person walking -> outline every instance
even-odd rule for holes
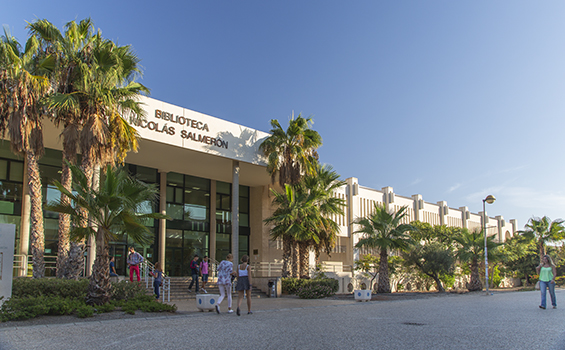
[[[231,289],[232,285],[233,265],[233,256],[231,253],[227,255],[225,260],[221,261],[217,268],[218,272],[217,284],[220,292],[220,296],[215,307],[217,313],[220,314],[220,305],[223,300],[227,295],[228,305],[228,313],[233,313],[232,306],[232,293]]]
[[[163,272],[159,262],[156,262],[154,272],[150,272],[150,273],[154,278],[153,285],[154,289],[154,293],[156,296],[156,300],[158,301],[160,297],[160,286],[162,285],[163,277]]]
[[[196,293],[200,292],[199,291],[199,272],[198,255],[195,255],[189,266],[191,270],[192,280],[189,286],[188,291],[191,292],[192,287],[195,282],[196,282]]]
[[[240,315],[240,307],[245,293],[246,294],[248,310],[248,314],[252,314],[251,309],[251,299],[252,283],[252,279],[250,271],[250,266],[248,263],[249,259],[247,255],[244,255],[241,259],[241,263],[238,267],[236,272],[237,280],[236,290],[238,291],[238,303],[236,312],[239,317]]]
[[[208,281],[209,273],[209,267],[208,256],[204,256],[203,260],[200,264],[200,269],[202,280],[202,286],[201,290],[205,293],[207,293],[206,289],[205,288]]]
[[[139,283],[141,279],[140,276],[139,266],[144,260],[144,259],[140,254],[136,252],[133,246],[132,245],[129,249],[129,251],[130,251],[128,255],[127,262],[129,266],[130,272],[130,282],[133,282],[133,277],[134,271],[137,275],[137,280]]]
[[[539,276],[540,287],[541,297],[541,304],[538,308],[546,309],[546,291],[548,288],[553,308],[556,309],[557,307],[555,293],[555,286],[556,268],[550,256],[548,255],[544,255],[540,264],[535,268]]]

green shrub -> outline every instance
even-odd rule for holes
[[[308,279],[286,278],[282,278],[282,287],[283,293],[292,294],[297,294],[298,290],[310,284],[316,284],[321,286],[325,286],[329,287],[334,294],[338,291],[339,287],[339,281],[335,279],[331,278],[322,278]]]
[[[561,286],[565,285],[565,276],[559,276],[555,278],[556,284],[557,285]]]
[[[13,279],[12,294],[12,298],[38,297],[41,296],[53,296],[61,298],[84,298],[87,291],[89,280],[85,278],[77,280],[70,280],[54,278],[42,278],[38,279],[21,277]]]
[[[316,283],[309,283],[299,289],[296,294],[303,299],[316,299],[323,298],[331,296],[335,294],[332,290],[332,288],[327,285],[320,284]]]
[[[94,308],[91,306],[85,304],[85,305],[80,306],[76,311],[78,317],[81,318],[92,317],[94,313]]]
[[[106,313],[111,312],[115,310],[115,306],[114,304],[109,302],[109,303],[104,304],[100,305],[97,306],[96,309],[98,313]]]
[[[286,294],[295,294],[299,288],[301,288],[307,280],[308,279],[302,279],[292,278],[288,277],[290,278],[282,278],[281,283],[282,281],[282,292]]]
[[[138,295],[145,295],[145,285],[138,283],[129,283],[129,281],[120,281],[122,282],[112,283],[111,298],[113,300],[128,300],[137,296]]]

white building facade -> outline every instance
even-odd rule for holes
[[[146,120],[135,126],[141,136],[139,153],[129,153],[125,165],[131,173],[146,182],[156,184],[160,192],[160,199],[151,210],[168,214],[173,220],[157,220],[150,226],[155,238],[151,246],[137,247],[150,261],[162,263],[168,276],[185,276],[189,274],[188,265],[194,255],[207,256],[220,262],[231,251],[235,256],[249,255],[252,263],[258,266],[257,274],[269,277],[281,272],[277,264],[282,260],[282,243],[270,240],[270,229],[263,222],[273,213],[270,176],[266,173],[266,161],[259,151],[259,145],[270,134],[150,98],[143,98],[147,115]],[[356,178],[349,178],[334,196],[344,199],[347,205],[344,215],[333,217],[340,229],[334,251],[330,256],[323,254],[322,259],[326,265],[342,271],[351,269],[360,252],[354,247],[359,238],[355,234],[354,220],[369,214],[377,203],[394,211],[403,206],[408,206],[407,222],[417,220],[435,225],[462,227],[473,229],[482,225],[482,213],[470,213],[467,207],[452,208],[445,202],[429,203],[419,193],[408,197],[395,193],[392,187],[385,187],[379,190],[361,186]],[[14,223],[17,227],[15,253],[24,257],[29,252],[29,209],[24,162],[9,151],[9,141],[3,141],[0,148],[0,223]],[[44,191],[44,203],[55,199],[60,195],[50,183],[58,178],[61,165],[62,142],[54,125],[45,125],[46,154],[40,162]],[[486,217],[487,232],[501,242],[512,236],[517,229],[516,220],[505,221],[502,216]],[[57,214],[45,211],[46,256],[57,256]],[[118,272],[126,273],[125,259],[128,245],[134,245],[127,236],[110,243],[110,254],[115,257]],[[90,247],[91,257],[96,247]]]

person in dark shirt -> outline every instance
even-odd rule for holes
[[[195,282],[196,282],[196,291],[198,294],[199,290],[199,269],[200,269],[198,261],[199,257],[196,254],[190,264],[192,279],[191,283],[189,286],[188,291],[191,292],[192,287]]]
[[[113,257],[111,257],[110,260],[110,277],[118,277],[118,274],[116,273],[115,266],[115,261],[114,263],[115,258]]]

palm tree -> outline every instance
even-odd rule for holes
[[[459,234],[453,237],[453,240],[457,243],[456,252],[456,256],[461,263],[469,263],[471,273],[470,280],[467,286],[468,291],[473,291],[482,290],[482,285],[479,272],[479,263],[484,256],[484,235],[482,230],[478,229],[471,231],[467,229],[462,229]],[[494,236],[487,236],[487,249],[488,259],[492,261],[495,256],[495,248],[501,244],[494,242]]]
[[[407,206],[403,206],[396,212],[389,213],[384,206],[375,205],[374,211],[366,217],[356,219],[354,222],[362,227],[353,233],[360,233],[364,235],[358,242],[355,247],[359,248],[363,247],[370,248],[380,248],[380,257],[378,287],[377,293],[391,293],[388,266],[388,255],[389,251],[398,250],[405,250],[413,244],[408,232],[417,230],[411,224],[402,224],[403,219],[407,216]]]
[[[323,251],[330,255],[335,245],[336,238],[339,228],[338,224],[330,217],[344,214],[345,200],[334,196],[335,192],[342,186],[345,185],[345,181],[339,180],[340,175],[335,172],[331,166],[327,165],[322,166],[317,163],[314,174],[305,176],[299,184],[302,191],[307,192],[310,199],[318,209],[318,213],[315,213],[313,217],[315,230],[310,232],[307,240],[300,241],[302,249],[300,256],[301,276],[307,274],[309,249],[313,246],[316,256],[316,262],[319,261],[320,253]]]
[[[286,184],[284,188],[284,192],[280,193],[271,188],[271,191],[274,196],[272,203],[277,208],[272,216],[264,220],[266,224],[274,226],[271,229],[271,237],[273,240],[282,239],[283,243],[283,262],[282,277],[299,277],[297,240],[306,240],[308,236],[304,233],[316,228],[312,225],[312,220],[304,219],[315,217],[317,212],[316,208],[312,202],[308,200],[308,195],[303,191],[298,191],[291,185]]]
[[[309,174],[313,174],[318,157],[316,149],[322,145],[322,139],[319,133],[309,128],[313,123],[311,118],[304,119],[300,114],[297,118],[292,117],[286,131],[283,130],[278,120],[271,120],[271,135],[262,142],[260,149],[268,159],[267,171],[271,176],[273,185],[278,172],[279,176],[279,184],[282,188],[286,184],[294,184],[298,183],[303,173]]]
[[[159,213],[140,214],[140,207],[146,203],[155,201],[158,191],[155,185],[149,185],[130,177],[125,170],[114,168],[108,164],[98,190],[90,187],[85,172],[75,165],[68,164],[73,174],[73,192],[69,191],[59,182],[54,183],[56,187],[70,199],[72,204],[58,200],[47,206],[49,210],[67,214],[72,218],[71,237],[82,239],[95,235],[97,247],[97,254],[88,288],[87,303],[99,305],[107,302],[110,296],[108,243],[111,239],[115,239],[117,234],[127,234],[129,238],[141,244],[148,244],[151,240],[151,232],[144,224],[145,219],[166,219],[170,217]],[[89,218],[94,225],[86,227],[80,225]]]
[[[112,42],[102,38],[100,32],[95,33],[92,21],[88,18],[77,23],[73,21],[66,23],[64,36],[53,24],[45,20],[38,20],[30,25],[31,31],[51,50],[57,54],[59,64],[56,77],[57,92],[47,100],[48,107],[56,111],[54,120],[57,125],[63,124],[63,165],[61,181],[65,188],[70,189],[72,178],[67,163],[75,164],[79,142],[83,156],[83,168],[88,174],[87,178],[90,183],[96,165],[123,163],[126,153],[131,150],[137,151],[137,131],[122,117],[127,113],[133,122],[143,115],[143,110],[136,100],[139,94],[149,92],[144,86],[133,81],[141,73],[139,69],[139,59],[134,55],[129,46],[117,46]],[[68,239],[69,221],[66,215],[62,214],[59,220],[59,240],[58,275],[73,278],[77,277],[83,262],[82,253],[83,248],[81,243],[72,243],[70,255],[67,265],[65,262],[68,249]],[[62,193],[61,200],[68,200]]]
[[[33,37],[29,38],[23,51],[16,39],[5,30],[0,42],[0,133],[4,134],[8,132],[12,151],[25,157],[28,175],[27,179],[29,186],[31,204],[30,208],[31,228],[31,248],[33,259],[33,278],[42,278],[45,272],[44,258],[44,233],[42,203],[42,188],[38,160],[44,152],[42,126],[45,111],[40,106],[40,101],[48,92],[50,88],[48,74],[53,71],[55,61],[53,56],[41,51],[37,40]]]
[[[53,118],[55,125],[64,127],[61,134],[63,141],[61,183],[68,191],[72,189],[72,177],[70,169],[66,164],[75,164],[76,160],[81,122],[80,108],[75,107],[79,103],[74,101],[79,83],[83,76],[82,72],[85,68],[90,66],[93,36],[93,24],[89,18],[77,23],[73,21],[67,23],[64,35],[49,21],[39,19],[28,25],[30,31],[46,49],[52,52],[57,59],[57,64],[52,80],[55,87],[55,93],[49,96],[46,104],[49,109],[54,111]],[[82,269],[83,255],[83,248],[80,243],[76,242],[71,243],[69,238],[70,220],[69,215],[59,214],[57,270],[57,277],[76,278]],[[61,201],[66,201],[69,199],[61,193]],[[69,260],[69,250],[74,258]]]
[[[543,218],[535,217],[530,218],[527,225],[525,225],[525,230],[519,231],[517,232],[526,239],[535,241],[539,249],[540,259],[546,254],[546,244],[559,241],[565,238],[565,233],[564,220],[558,219],[551,221],[550,217],[544,216]]]

